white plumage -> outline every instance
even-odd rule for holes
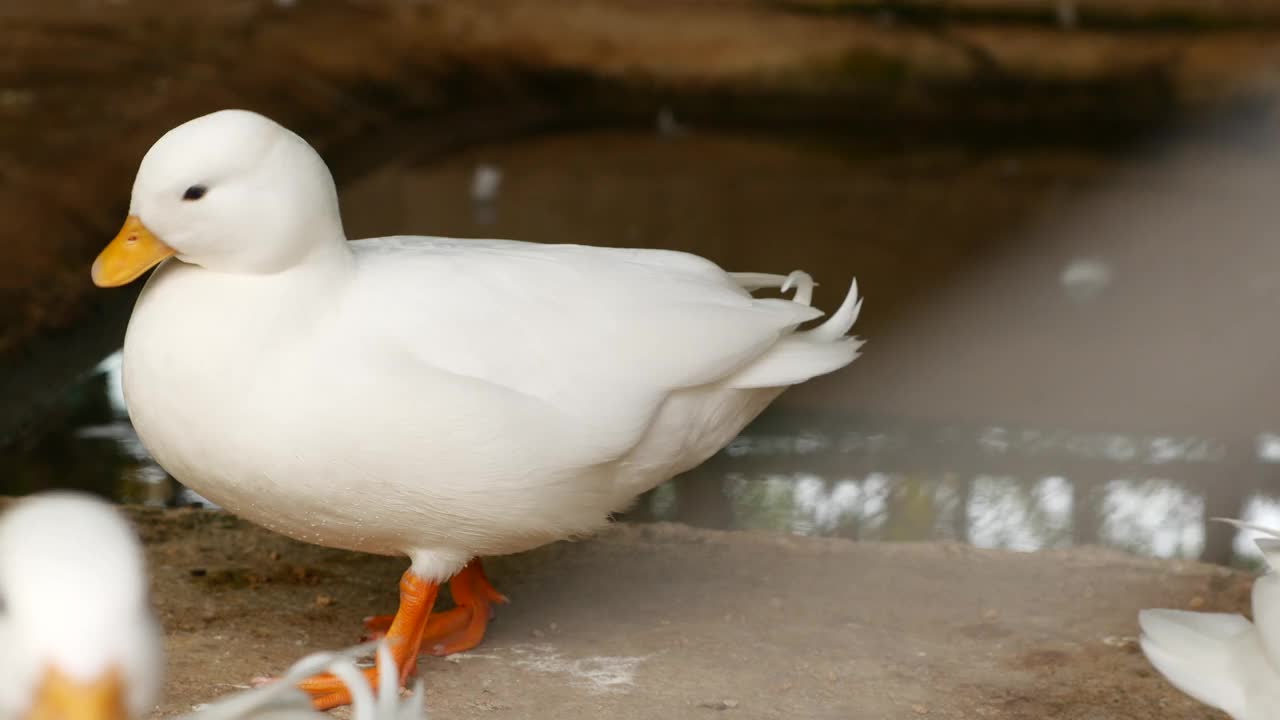
[[[109,504],[87,496],[69,493],[49,493],[22,499],[0,519],[0,594],[4,611],[0,618],[0,720],[30,717],[67,718],[71,720],[119,720],[142,717],[153,708],[162,682],[161,632],[149,606],[147,580],[141,547],[128,524]]]
[[[1237,614],[1192,612],[1167,609],[1149,609],[1140,612],[1141,647],[1152,665],[1176,687],[1200,702],[1223,711],[1236,720],[1273,720],[1280,716],[1280,574],[1280,531],[1231,520],[1225,520],[1239,527],[1256,530],[1270,537],[1255,539],[1271,571],[1254,581],[1252,595],[1253,622]]]
[[[174,477],[230,511],[289,536],[323,545],[412,558],[401,600],[416,608],[465,565],[472,598],[465,639],[441,645],[458,649],[478,643],[490,602],[500,601],[472,558],[515,552],[594,530],[644,492],[715,454],[786,387],[844,367],[856,357],[860,341],[847,335],[861,307],[855,286],[828,321],[804,332],[797,328],[823,314],[809,305],[813,281],[806,275],[730,274],[703,258],[680,252],[427,237],[389,237],[346,242],[332,178],[318,154],[298,136],[254,112],[223,111],[192,120],[164,135],[145,155],[134,184],[129,221],[93,266],[98,285],[122,285],[170,255],[148,281],[133,310],[123,350],[123,384],[130,416],[146,448]],[[405,641],[396,660],[408,667],[426,619],[416,611],[391,633]],[[749,290],[795,286],[796,299],[755,299]]]

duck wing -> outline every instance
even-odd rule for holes
[[[352,242],[360,272],[344,306],[351,314],[348,327],[360,334],[369,351],[463,377],[545,404],[556,413],[590,424],[600,461],[622,455],[640,439],[661,402],[675,390],[731,380],[739,372],[747,373],[745,387],[792,384],[848,363],[856,353],[856,345],[826,358],[806,359],[804,349],[851,339],[830,327],[802,346],[779,346],[801,324],[823,314],[806,303],[778,298],[755,298],[734,277],[704,258],[678,252],[425,237],[392,237]],[[774,365],[759,366],[775,348],[782,359]]]

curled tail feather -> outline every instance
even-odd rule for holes
[[[1266,537],[1254,538],[1255,544],[1262,553],[1269,568],[1274,572],[1280,572],[1280,530],[1236,519],[1217,517],[1213,517],[1213,521],[1225,523],[1242,530],[1249,530],[1261,533]]]
[[[787,275],[764,273],[729,273],[733,280],[743,288],[749,292],[762,289],[779,289],[781,293],[786,293],[794,287],[796,291],[792,301],[808,306],[812,305],[812,293],[817,284],[809,274],[803,271],[797,270]]]
[[[850,363],[858,356],[863,341],[847,334],[856,322],[862,303],[855,279],[840,307],[826,320],[816,327],[786,335],[760,357],[728,379],[727,384],[731,387],[742,389],[789,386],[838,369]],[[810,299],[814,283],[808,274],[797,272],[787,276],[756,274],[735,274],[734,279],[746,289],[776,287],[785,290],[795,286],[797,302]]]

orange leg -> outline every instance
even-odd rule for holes
[[[401,687],[416,666],[416,661],[439,586],[433,582],[428,582],[412,574],[412,570],[404,572],[399,585],[400,597],[398,610],[386,634],[388,647],[398,670],[397,676]],[[312,696],[314,707],[319,711],[351,703],[351,696],[342,680],[325,673],[300,682],[299,687]],[[363,671],[371,686],[377,688],[377,667]]]
[[[467,608],[457,607],[447,610],[433,612],[429,618],[424,633],[424,645],[430,643],[432,639],[452,634],[466,625],[470,618],[470,612]],[[363,623],[364,631],[361,642],[367,642],[379,640],[387,634],[394,620],[395,615],[380,615],[366,618]]]
[[[488,581],[479,559],[474,559],[449,581],[456,608],[431,615],[424,630],[421,647],[424,652],[439,656],[462,652],[473,648],[480,643],[493,613],[492,605],[496,603],[507,603],[507,598],[496,591]],[[365,619],[366,639],[377,639],[388,632],[394,621],[394,616],[376,616]]]
[[[452,631],[431,636],[423,641],[423,649],[432,655],[443,656],[472,649],[481,642],[493,613],[492,605],[509,602],[507,598],[495,590],[487,579],[479,559],[474,559],[466,567],[450,580],[450,590],[458,610],[464,610],[466,615]]]

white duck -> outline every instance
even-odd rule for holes
[[[1238,527],[1259,531],[1270,537],[1255,539],[1271,571],[1255,581],[1252,592],[1253,622],[1238,614],[1193,612],[1167,609],[1149,609],[1140,611],[1141,647],[1152,665],[1180,690],[1200,702],[1223,711],[1236,720],[1274,720],[1280,717],[1280,574],[1280,531],[1232,520],[1224,520]]]
[[[94,264],[93,279],[101,287],[128,283],[162,260],[136,303],[125,339],[123,381],[130,417],[149,452],[177,479],[235,514],[302,541],[374,553],[408,555],[412,564],[400,582],[400,610],[369,625],[387,632],[403,684],[422,645],[438,654],[473,647],[483,635],[491,602],[500,601],[474,558],[520,551],[594,530],[641,493],[700,463],[720,449],[786,387],[845,366],[856,357],[860,341],[846,335],[859,311],[856,286],[826,323],[804,332],[796,327],[823,314],[807,304],[813,282],[805,275],[729,274],[705,259],[679,252],[426,237],[389,237],[346,242],[333,180],[320,156],[303,139],[258,114],[230,109],[198,118],[169,131],[145,154],[135,181],[128,220]],[[302,683],[322,708],[350,702],[341,681],[329,676]],[[451,578],[457,608],[428,620],[438,585]],[[748,290],[794,286],[797,300],[752,298]]]
[[[141,547],[128,524],[109,504],[84,495],[66,493],[48,493],[21,500],[0,519],[0,598],[4,603],[0,621],[0,720],[123,720],[142,717],[152,709],[160,689],[162,672],[161,634],[149,605],[147,581]]]

